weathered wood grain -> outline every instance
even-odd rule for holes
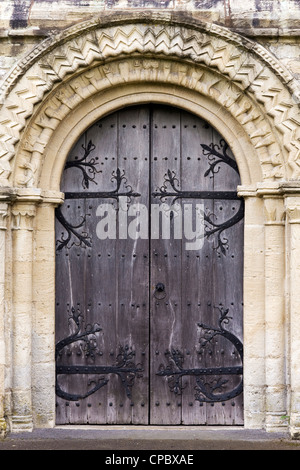
[[[66,220],[75,227],[84,222],[72,235],[67,246],[61,246],[68,233],[58,220],[56,224],[57,252],[56,275],[56,343],[76,332],[74,318],[78,317],[91,332],[92,325],[99,325],[102,329],[63,348],[56,366],[77,366],[122,367],[121,360],[127,355],[127,364],[142,371],[125,376],[121,373],[85,374],[58,374],[58,383],[62,390],[74,395],[83,395],[105,380],[101,388],[86,398],[70,399],[57,397],[57,424],[147,424],[226,425],[243,423],[243,394],[224,401],[199,399],[196,374],[185,374],[174,389],[176,374],[180,375],[180,368],[191,370],[241,366],[241,359],[235,346],[221,334],[206,342],[208,327],[218,329],[220,317],[228,308],[227,320],[222,326],[242,341],[243,330],[243,221],[225,230],[221,236],[223,244],[218,243],[217,233],[205,238],[203,246],[189,251],[185,234],[184,208],[189,204],[193,215],[192,228],[196,226],[196,205],[201,204],[205,214],[216,224],[221,224],[238,212],[241,202],[236,200],[177,198],[178,209],[170,211],[171,238],[160,229],[159,237],[152,237],[157,221],[153,205],[163,202],[152,194],[163,188],[172,191],[168,175],[176,175],[175,186],[178,191],[235,191],[239,181],[239,173],[222,161],[211,172],[207,171],[214,160],[202,147],[214,145],[221,154],[224,149],[221,136],[203,120],[179,109],[155,105],[145,105],[125,109],[104,118],[87,130],[70,154],[60,188],[67,193],[80,192],[86,194],[76,199],[66,199],[61,211]],[[98,239],[97,225],[101,219],[98,205],[113,203],[116,213],[116,238]],[[234,388],[240,382],[240,375],[219,376],[212,373],[197,379],[217,395]],[[128,199],[126,208],[115,198],[106,198],[96,193],[113,192],[117,186],[117,168],[120,173],[120,192],[133,191],[136,195]],[[79,161],[88,150],[86,161],[93,162],[93,166],[73,166],[69,162]],[[139,216],[142,207],[148,209],[147,226],[141,226]],[[174,237],[174,228],[182,216],[183,237]],[[155,290],[158,283],[165,285],[163,293]],[[175,198],[170,196],[163,200],[171,206]],[[160,373],[171,368],[177,373],[173,375]],[[131,236],[125,236],[124,228],[129,228]],[[170,217],[170,212],[162,211],[163,217]],[[85,237],[80,241],[75,232]],[[234,158],[228,149],[226,154]],[[122,220],[121,233],[118,224]]]

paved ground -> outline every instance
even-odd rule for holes
[[[122,456],[126,450],[125,455],[151,455],[155,451],[169,451],[173,454],[179,451],[226,450],[300,450],[300,441],[291,440],[286,434],[273,434],[255,430],[245,430],[241,428],[214,428],[178,427],[174,428],[168,427],[147,428],[143,427],[97,427],[93,428],[64,426],[53,429],[41,430],[36,430],[31,433],[9,434],[4,440],[0,441],[0,450],[101,450],[104,457],[113,454]],[[138,451],[145,451],[144,453]]]

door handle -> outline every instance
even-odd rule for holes
[[[162,283],[160,282],[156,284],[154,293],[154,297],[159,300],[160,300],[166,297],[165,285]]]
[[[155,291],[158,292],[163,292],[165,291],[165,287],[163,283],[157,283],[155,287]]]

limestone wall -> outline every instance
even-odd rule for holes
[[[1,0],[0,5],[0,81],[19,58],[25,55],[36,45],[52,34],[79,22],[107,14],[113,11],[121,11],[135,10],[144,11],[151,10],[188,13],[197,18],[225,26],[262,44],[266,47],[289,68],[296,78],[300,78],[300,4],[298,0],[153,0],[7,0]]]

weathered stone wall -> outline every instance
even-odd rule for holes
[[[30,51],[33,47],[52,34],[60,31],[79,22],[115,11],[121,12],[131,10],[137,10],[142,12],[146,10],[188,12],[197,18],[228,27],[234,31],[251,38],[266,47],[289,68],[296,78],[300,78],[300,5],[299,0],[153,0],[6,0],[1,0],[0,7],[0,81],[16,62],[20,58]]]
[[[221,24],[230,25],[235,28],[256,29],[262,28],[287,29],[299,28],[299,2],[295,0],[174,0],[2,0],[1,5],[1,27],[14,29],[21,28],[34,27],[42,29],[61,28],[75,21],[82,20],[104,11],[136,9],[142,10],[147,9],[167,10],[171,11],[178,10],[194,12],[195,14],[204,15]]]

